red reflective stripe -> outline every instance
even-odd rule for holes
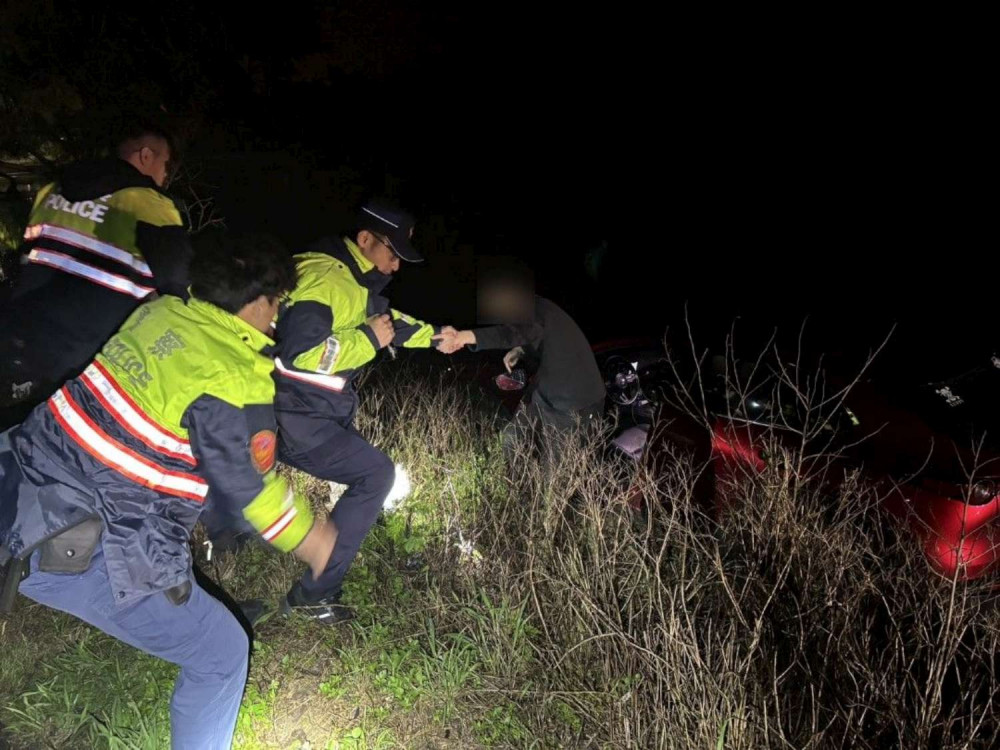
[[[55,402],[51,398],[48,403],[49,408],[59,423],[78,445],[99,462],[137,483],[163,493],[183,497],[203,504],[205,496],[174,488],[166,487],[136,474],[103,454],[100,450],[88,443],[61,414]],[[80,407],[65,387],[59,391],[75,414],[84,421],[103,440],[142,465],[157,473],[202,485],[208,488],[203,479],[195,475],[169,470],[149,460],[107,435]]]
[[[294,506],[284,513],[273,523],[260,534],[266,541],[270,541],[282,533],[291,523],[297,515],[298,511]]]
[[[133,399],[129,395],[117,382],[107,369],[96,358],[92,363],[111,383],[126,402],[157,429],[173,438],[181,443],[190,444],[188,440],[157,424],[146,417],[143,411]]]
[[[57,421],[62,427],[75,441],[82,449],[102,464],[108,466],[127,478],[132,480],[141,485],[148,486],[146,481],[142,478],[117,465],[105,460],[102,454],[96,449],[92,447],[80,438],[73,430],[60,413],[54,402],[49,400],[48,405],[52,413]]]
[[[197,462],[192,456],[177,452],[156,444],[123,419],[117,411],[85,373],[82,379],[88,389],[114,418],[120,426],[151,449],[163,454],[183,461],[193,466],[197,466]],[[136,415],[156,429],[161,429],[136,407]],[[120,396],[124,396],[123,392],[114,380],[108,377],[108,381]]]
[[[301,382],[305,382],[318,387],[336,392],[343,392],[343,387],[338,388],[334,385],[322,383],[305,376],[305,374],[299,374],[293,371],[286,370],[282,370],[278,372],[284,376]]]
[[[89,427],[103,439],[148,468],[160,474],[207,486],[206,482],[199,476],[183,472],[171,470],[159,465],[126,446],[105,433],[79,405],[67,390],[63,387],[62,392],[68,404],[78,416],[86,422]],[[171,488],[165,488],[160,485],[143,480],[144,485],[163,489],[172,493],[183,493],[187,495],[184,491]],[[116,468],[120,468],[120,464],[107,464]],[[72,432],[77,438],[81,437],[74,430]],[[201,496],[194,495],[195,499],[203,500]]]
[[[190,449],[191,442],[153,421],[126,391],[119,384],[105,366],[95,359],[91,364],[100,372],[119,396],[135,411],[135,415],[157,432],[160,432]],[[90,391],[94,394],[124,428],[151,448],[167,455],[172,456],[197,467],[198,461],[191,455],[174,451],[152,442],[126,422],[112,405],[108,403],[89,379],[84,378]]]

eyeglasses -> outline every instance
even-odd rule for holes
[[[380,243],[387,247],[392,252],[395,257],[401,257],[396,250],[389,239],[373,232],[372,231],[372,236]]]

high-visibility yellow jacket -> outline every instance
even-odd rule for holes
[[[120,158],[70,165],[57,181],[43,187],[38,194],[26,228],[20,270],[0,312],[0,402],[16,384],[49,383],[32,401],[47,397],[56,386],[79,373],[140,303],[155,292],[185,296],[191,247],[176,204],[149,179]]]
[[[357,402],[351,381],[363,366],[374,359],[380,348],[376,337],[367,323],[368,318],[377,314],[390,314],[395,331],[391,347],[430,348],[433,344],[432,338],[440,329],[392,308],[388,299],[380,294],[392,278],[381,273],[350,239],[329,238],[314,245],[306,252],[295,256],[299,273],[298,284],[278,316],[276,370],[277,392],[275,404],[282,427],[282,439],[295,440],[295,423],[285,416],[298,414],[320,419],[332,417],[345,422],[353,417]]]
[[[272,360],[260,352],[273,341],[237,317],[203,301],[166,296],[140,307],[85,370],[32,412],[24,424],[5,433],[0,444],[0,476],[6,488],[0,500],[0,543],[9,555],[26,557],[38,544],[89,515],[99,516],[104,527],[102,544],[110,579],[122,602],[184,583],[190,575],[189,537],[210,489],[213,501],[240,510],[265,539],[283,551],[295,549],[313,525],[309,505],[275,473],[276,427],[273,406]]]

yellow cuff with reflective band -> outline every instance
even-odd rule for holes
[[[432,337],[435,333],[434,326],[430,324],[416,322],[416,324],[422,326],[403,344],[404,348],[428,348],[435,345],[436,342],[432,341]]]
[[[265,479],[265,488],[243,511],[245,518],[261,535],[265,540],[283,552],[290,552],[298,546],[309,532],[313,523],[311,510],[305,498],[294,492],[285,479],[272,472]]]
[[[394,309],[391,312],[393,319],[396,323],[402,322],[406,327],[396,326],[396,333],[393,344],[401,345],[405,348],[428,348],[435,345],[431,337],[436,333],[435,326],[419,320],[407,314]]]

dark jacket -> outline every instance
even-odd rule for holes
[[[551,408],[564,413],[588,411],[601,406],[605,397],[605,385],[589,343],[583,333],[570,316],[554,303],[542,297],[536,297],[533,320],[522,324],[496,326],[474,329],[477,344],[470,348],[474,350],[525,348],[527,354],[539,361],[532,398],[540,398]]]
[[[40,190],[26,228],[20,271],[0,311],[0,328],[4,333],[0,348],[0,404],[13,383],[43,379],[55,386],[78,373],[140,303],[154,293],[185,296],[191,247],[177,206],[154,182],[123,160],[114,158],[70,165],[56,181]]]
[[[275,364],[276,394],[275,404],[283,449],[302,455],[327,439],[325,431],[332,420],[346,427],[353,419],[357,406],[353,381],[362,368],[377,356],[380,345],[366,321],[371,315],[386,314],[391,316],[395,332],[392,347],[429,348],[438,329],[391,308],[389,300],[381,294],[392,277],[381,273],[349,239],[325,238],[295,257],[299,274],[298,283],[279,315],[276,334]]]
[[[232,314],[193,298],[187,303],[169,295],[141,307],[85,370],[35,409],[23,424],[0,435],[0,565],[12,556],[24,559],[39,545],[89,517],[101,519],[101,544],[116,600],[123,603],[185,583],[191,575],[189,538],[211,486],[213,502],[242,515],[273,545],[284,551],[293,550],[313,525],[306,499],[294,494],[274,471],[276,441],[273,405],[272,361],[259,352],[272,341]]]

